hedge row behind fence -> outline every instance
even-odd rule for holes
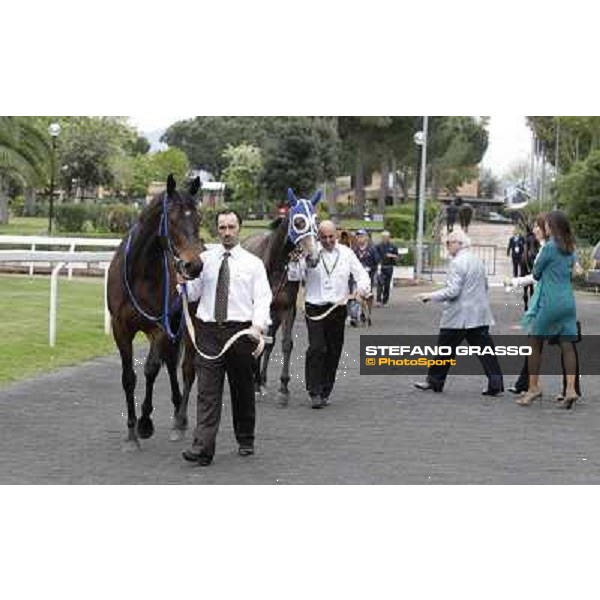
[[[77,204],[59,204],[55,210],[55,218],[58,231],[72,233],[93,231],[120,234],[126,233],[138,218],[140,210],[134,206],[122,204],[92,204],[81,203]]]

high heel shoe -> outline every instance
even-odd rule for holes
[[[531,391],[527,391],[516,400],[516,403],[522,406],[530,406],[535,400],[539,400],[541,403],[542,397],[542,391],[536,391],[538,392]]]
[[[578,396],[576,395],[574,396],[566,396],[563,401],[560,405],[560,407],[566,410],[568,410],[572,409],[575,405],[576,401],[578,400]]]

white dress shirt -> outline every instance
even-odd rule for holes
[[[357,290],[359,294],[366,295],[370,292],[371,284],[369,275],[352,250],[345,246],[337,243],[331,251],[320,248],[318,264],[314,268],[306,267],[306,286],[305,301],[310,304],[319,305],[342,302],[347,299],[349,292],[348,280],[351,273],[357,283]]]
[[[230,280],[228,302],[227,321],[244,322],[251,321],[253,325],[265,331],[270,323],[270,307],[272,299],[272,294],[264,264],[260,259],[243,248],[238,244],[230,250],[229,264]],[[226,249],[222,245],[202,253],[203,269],[199,277],[187,284],[188,297],[191,302],[200,299],[196,315],[202,322],[215,322],[214,314],[215,310],[215,298],[219,272]]]

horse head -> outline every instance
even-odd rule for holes
[[[201,219],[197,209],[197,194],[200,188],[200,180],[198,176],[188,184],[188,191],[178,191],[174,177],[171,173],[167,179],[167,189],[163,201],[163,213],[161,218],[160,233],[161,242],[171,255],[177,272],[187,279],[193,279],[199,276],[202,269],[200,254],[205,249],[202,241],[198,236]]]
[[[302,198],[298,199],[290,187],[288,190],[288,239],[296,248],[299,244],[308,259],[314,261],[318,259],[317,236],[318,236],[317,223],[316,206],[322,197],[322,193],[319,189],[310,200]]]

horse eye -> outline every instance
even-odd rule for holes
[[[295,216],[293,220],[293,225],[295,229],[300,230],[304,229],[305,228],[307,224],[306,222],[306,218],[302,216]]]

